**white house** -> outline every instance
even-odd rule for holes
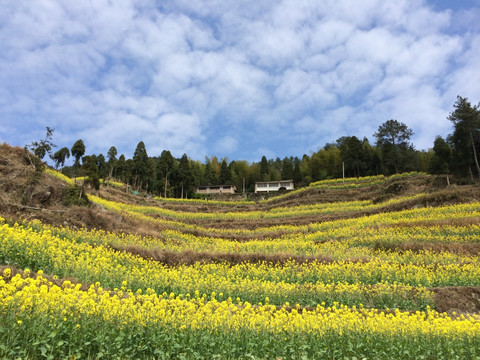
[[[293,180],[284,180],[280,181],[258,182],[255,183],[255,193],[264,192],[272,192],[277,191],[281,188],[284,188],[286,190],[293,190],[294,188],[294,184]]]
[[[236,186],[234,185],[208,185],[204,186],[200,186],[196,188],[196,193],[201,194],[234,194],[236,190]]]

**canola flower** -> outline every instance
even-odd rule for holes
[[[317,244],[303,237],[270,239],[246,241],[241,243],[219,238],[202,237],[171,230],[164,230],[155,238],[123,233],[117,234],[103,231],[82,229],[78,230],[48,226],[35,221],[30,223],[26,222],[17,225],[39,232],[49,230],[53,236],[63,239],[67,238],[76,243],[85,243],[96,246],[103,245],[120,249],[127,249],[131,247],[141,247],[147,250],[180,252],[184,251],[229,253],[236,254],[253,254],[257,253],[270,254],[288,254],[302,256],[324,256],[330,259],[342,260],[357,259],[375,259],[388,262],[408,264],[409,263],[426,265],[431,264],[441,264],[470,263],[477,264],[479,260],[478,256],[446,252],[422,251],[416,252],[410,251],[394,252],[375,250],[370,246],[372,241],[359,240],[353,236],[342,241],[330,241],[321,244]],[[450,241],[458,238],[459,243],[468,231],[462,227],[451,229]],[[376,244],[375,232],[370,234]],[[408,236],[414,236],[411,231]],[[455,237],[455,230],[458,234]]]
[[[70,178],[63,174],[55,170],[48,168],[47,167],[44,171],[48,174],[55,177],[60,180],[72,185],[74,184],[74,181]]]
[[[201,232],[217,235],[214,240],[199,236],[195,237],[186,236],[184,241],[190,243],[209,244],[222,242],[222,236],[246,236],[251,237],[248,247],[259,246],[258,250],[269,252],[276,247],[275,242],[285,244],[289,242],[298,244],[305,250],[304,254],[311,255],[316,252],[316,247],[312,244],[331,240],[338,241],[351,241],[353,246],[368,245],[377,242],[401,242],[405,240],[438,243],[473,243],[478,241],[478,225],[474,224],[467,226],[409,226],[410,223],[437,222],[480,218],[480,203],[463,204],[431,208],[424,208],[377,214],[363,217],[330,221],[299,226],[285,225],[258,228],[250,230],[246,229],[225,229],[207,228],[197,225],[155,218],[144,214],[129,210],[129,206],[107,201],[100,198],[91,196],[93,201],[111,210],[140,220],[162,225],[177,233],[171,232],[169,236],[179,240],[182,236],[178,232]],[[255,237],[261,237],[262,242],[254,243]],[[268,237],[269,233],[274,235],[280,233],[281,237]],[[292,254],[301,254],[303,250],[295,251]],[[188,242],[187,237],[195,240]],[[245,247],[243,244],[237,247]]]
[[[6,269],[0,279],[0,317],[4,331],[0,332],[1,342],[10,346],[0,348],[0,354],[9,355],[9,349],[20,343],[26,357],[40,356],[47,349],[52,357],[80,356],[86,357],[100,353],[126,357],[146,358],[166,354],[171,357],[179,357],[178,348],[186,349],[202,359],[217,353],[220,358],[241,357],[250,352],[261,358],[283,355],[291,358],[290,351],[301,351],[304,357],[315,358],[320,354],[331,357],[369,351],[368,356],[397,356],[412,352],[410,357],[424,355],[436,357],[447,357],[454,352],[463,356],[477,356],[480,343],[480,319],[478,315],[451,317],[428,309],[423,312],[381,311],[366,309],[362,306],[349,308],[336,303],[328,307],[320,305],[311,310],[303,309],[299,305],[278,307],[268,304],[254,304],[230,299],[220,300],[213,293],[208,301],[205,296],[186,297],[172,295],[157,295],[150,288],[143,292],[120,291],[114,292],[104,290],[99,283],[91,286],[87,291],[82,291],[79,284],[64,282],[62,286],[56,286],[40,275],[35,278],[11,274]],[[39,330],[45,333],[53,346],[42,347],[43,337]]]
[[[417,244],[478,244],[480,203],[407,210],[298,226],[290,225],[252,229],[209,229],[183,222],[182,214],[172,215],[177,221],[155,218],[150,210],[112,202],[89,195],[95,202],[124,215],[161,225],[158,237],[152,237],[49,226],[36,221],[18,223],[0,218],[0,263],[37,271],[36,277],[27,269],[22,277],[7,267],[0,276],[0,358],[145,358],[252,359],[278,358],[287,359],[342,358],[460,358],[471,359],[480,358],[480,315],[446,315],[434,311],[431,287],[479,285],[480,273],[479,256],[445,252],[407,250],[399,252],[387,249],[413,242]],[[118,250],[129,246],[154,250],[264,254],[288,254],[326,257],[329,261],[270,263],[198,263],[171,267]],[[59,287],[43,277],[43,271],[57,278],[68,277],[93,285],[85,292],[79,284],[65,282]],[[260,212],[252,216],[287,216],[289,209],[275,208],[268,212]],[[293,208],[297,212],[306,214],[324,209],[317,205]],[[235,242],[221,237],[251,235],[247,241]],[[211,233],[213,237],[192,235],[192,233]],[[345,202],[345,209],[360,205]],[[383,180],[371,178],[363,183]],[[335,186],[334,182],[321,185]]]
[[[323,203],[311,205],[305,205],[290,207],[278,207],[267,211],[205,212],[181,212],[154,206],[149,206],[133,205],[110,201],[91,195],[89,197],[92,201],[109,208],[114,208],[125,211],[144,214],[151,214],[160,215],[164,218],[186,220],[248,220],[271,219],[312,216],[321,216],[340,213],[345,214],[352,212],[375,210],[394,204],[422,198],[426,194],[416,194],[416,195],[394,199],[378,204],[374,204],[371,200],[338,202],[332,203]]]
[[[169,267],[154,261],[140,258],[129,253],[114,251],[102,245],[93,247],[79,238],[68,239],[57,236],[49,230],[40,232],[14,224],[0,226],[0,259],[2,263],[12,263],[22,268],[41,269],[59,276],[73,276],[84,282],[98,281],[111,288],[119,288],[125,284],[132,290],[152,288],[159,293],[165,292],[179,294],[210,293],[214,291],[222,292],[225,296],[238,297],[250,301],[259,301],[268,296],[274,304],[279,304],[288,301],[312,305],[342,299],[343,303],[352,305],[369,301],[375,306],[383,306],[408,308],[412,307],[426,307],[433,299],[425,287],[456,285],[479,285],[480,269],[478,262],[442,264],[403,264],[376,259],[366,262],[336,261],[329,263],[314,262],[299,264],[293,261],[280,265],[265,263],[243,263],[235,265],[224,263],[199,263]],[[418,295],[411,298],[412,291]]]

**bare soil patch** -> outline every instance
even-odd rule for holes
[[[480,313],[480,287],[473,287],[465,286],[463,287],[439,287],[430,289],[434,292],[435,309],[440,312],[445,312],[452,315],[455,311],[456,315],[465,314],[476,314]]]

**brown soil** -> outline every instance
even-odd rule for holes
[[[207,252],[197,252],[190,250],[180,252],[176,252],[165,250],[146,249],[141,247],[131,246],[111,246],[109,247],[118,251],[126,252],[147,259],[159,262],[168,266],[187,265],[191,265],[198,262],[211,263],[220,263],[225,262],[233,265],[243,263],[256,263],[263,262],[282,265],[289,261],[293,261],[299,264],[310,262],[329,263],[335,262],[335,260],[327,256],[301,256],[284,253],[267,254],[261,253],[229,253]],[[367,262],[370,260],[361,258],[348,260],[353,263],[360,262]]]
[[[445,312],[452,315],[454,311],[457,315],[464,314],[476,314],[480,313],[480,287],[473,287],[465,286],[463,287],[439,287],[430,289],[434,292],[435,309],[440,312]]]

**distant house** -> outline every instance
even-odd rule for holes
[[[198,186],[196,189],[196,193],[201,194],[234,194],[236,190],[236,186],[234,185],[208,185],[206,186]]]
[[[266,192],[272,192],[280,190],[278,189],[293,190],[294,188],[294,184],[293,180],[284,180],[280,181],[258,182],[255,183],[255,193]]]

